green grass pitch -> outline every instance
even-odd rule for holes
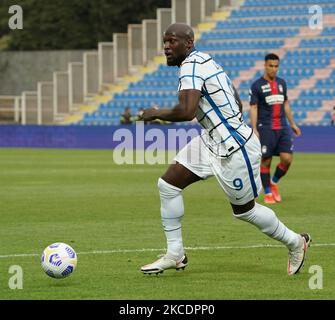
[[[104,150],[0,149],[0,205],[0,299],[138,299],[142,300],[163,299],[335,299],[335,262],[334,258],[335,230],[335,154],[296,154],[291,170],[280,184],[283,202],[273,207],[280,219],[289,227],[298,232],[308,231],[312,236],[313,241],[304,267],[299,275],[290,278],[286,273],[287,250],[277,242],[261,234],[255,227],[233,218],[229,204],[214,178],[193,185],[184,191],[185,215],[183,222],[183,233],[189,259],[189,266],[183,271],[169,270],[158,276],[142,275],[139,270],[142,265],[153,261],[165,249],[165,239],[160,220],[158,192],[156,186],[158,177],[165,172],[167,165],[114,165],[112,151]],[[78,254],[78,265],[76,271],[68,278],[58,280],[50,278],[43,272],[40,263],[40,256],[45,246],[58,241],[70,244]],[[10,289],[9,284],[15,273],[8,272],[14,264],[23,269],[23,289]],[[322,289],[311,289],[309,284],[314,282],[312,266],[318,266],[322,273]]]

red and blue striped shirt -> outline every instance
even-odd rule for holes
[[[273,81],[268,81],[262,77],[261,77],[252,84],[249,94],[250,96],[250,105],[257,105],[258,109],[257,116],[257,127],[261,127],[270,128],[274,130],[279,130],[288,126],[287,122],[284,107],[284,103],[287,99],[287,87],[286,83],[283,79],[278,77]]]

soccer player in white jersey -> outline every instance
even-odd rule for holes
[[[283,243],[289,249],[288,274],[292,275],[298,273],[304,263],[306,252],[311,240],[309,234],[299,234],[287,228],[277,217],[273,210],[255,202],[262,187],[260,176],[261,149],[259,139],[244,122],[242,114],[242,105],[237,92],[225,72],[208,54],[197,51],[194,45],[194,34],[192,28],[186,24],[176,23],[169,26],[163,36],[164,48],[168,66],[176,66],[180,67],[179,88],[179,102],[173,109],[162,109],[150,108],[143,111],[142,120],[149,121],[157,119],[174,122],[189,121],[196,117],[203,128],[205,132],[188,143],[175,157],[175,161],[158,181],[161,204],[161,216],[163,228],[167,239],[167,253],[157,260],[142,267],[141,271],[146,274],[157,274],[169,269],[184,269],[189,263],[183,246],[181,221],[184,213],[182,190],[194,182],[214,176],[230,201],[234,216],[255,226],[262,232],[268,236]]]

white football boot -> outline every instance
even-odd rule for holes
[[[159,259],[152,263],[144,266],[140,270],[145,274],[156,274],[163,273],[164,270],[170,269],[174,269],[178,271],[182,268],[184,270],[188,263],[187,255],[183,255],[182,259],[176,260],[174,259],[166,254],[167,255],[162,255]]]
[[[303,267],[306,256],[307,248],[309,247],[312,240],[309,234],[301,234],[301,243],[299,247],[297,249],[293,250],[289,250],[288,268],[287,271],[289,275],[293,275],[298,273],[302,267]]]

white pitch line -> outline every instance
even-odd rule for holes
[[[190,251],[200,251],[221,250],[242,249],[246,249],[269,248],[281,248],[285,246],[281,245],[260,244],[259,245],[239,246],[218,246],[212,247],[208,246],[194,247],[185,247],[185,250]],[[104,254],[125,253],[148,252],[153,252],[157,251],[160,252],[164,252],[167,248],[144,248],[140,249],[125,249],[103,250],[97,250],[85,252],[78,252],[77,255],[100,254]],[[18,254],[0,255],[0,259],[12,258],[19,257],[32,257],[39,256],[41,254],[31,253],[29,254]],[[322,247],[335,246],[335,243],[321,243],[317,244],[312,244],[311,247]]]

